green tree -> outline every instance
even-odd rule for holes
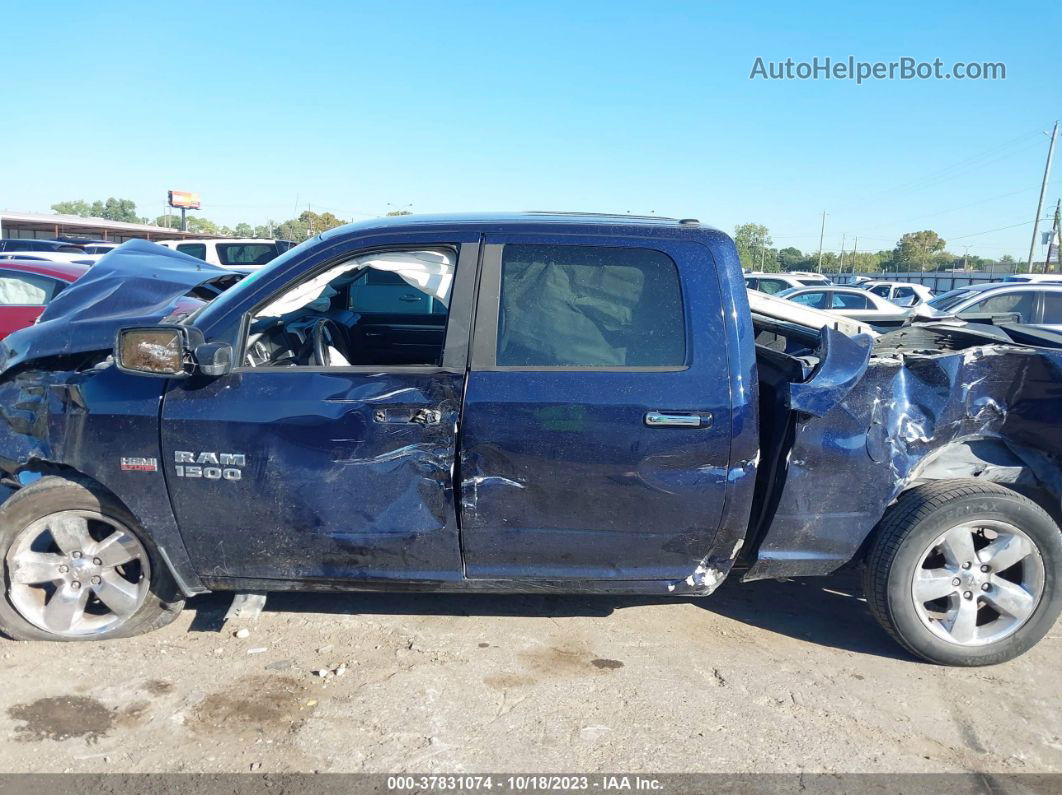
[[[234,233],[236,237],[247,238],[251,238],[256,237],[255,230],[250,224],[240,222],[235,227]]]
[[[312,236],[336,227],[343,225],[345,222],[330,212],[326,212],[322,214],[315,213],[309,210],[307,210],[300,214],[298,220],[307,226],[308,236]]]
[[[289,240],[300,243],[306,240],[310,237],[310,230],[308,224],[300,219],[291,219],[278,224],[274,229],[274,238]]]
[[[907,269],[930,270],[939,265],[939,261],[934,255],[944,250],[945,242],[937,233],[931,230],[923,230],[918,232],[908,233],[902,236],[894,250],[892,259],[897,270]]]
[[[144,221],[136,212],[136,206],[133,200],[110,197],[104,201],[96,200],[90,204],[83,200],[62,201],[52,205],[52,210],[57,213],[75,215],[83,217],[95,217],[115,221],[138,223]]]
[[[798,249],[794,247],[787,247],[777,251],[777,261],[781,269],[788,271],[806,269],[808,264],[808,258]]]
[[[772,247],[772,242],[767,226],[753,223],[747,223],[735,227],[734,238],[743,270],[753,270],[778,271],[777,253]]]
[[[51,209],[57,214],[76,215],[74,216],[86,217],[91,214],[91,205],[87,202],[83,200],[71,200],[56,203],[51,205]]]
[[[154,225],[167,228],[178,229],[180,228],[180,220],[179,216],[173,215],[160,215],[154,219]]]

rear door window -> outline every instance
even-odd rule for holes
[[[280,254],[276,245],[272,243],[237,244],[233,243],[217,243],[215,245],[219,261],[223,265],[263,265],[274,259]]]
[[[793,302],[805,306],[820,309],[824,309],[829,308],[827,293],[824,291],[816,291],[812,292],[802,293],[789,298]]]
[[[1021,322],[1026,323],[1033,322],[1036,292],[1031,290],[1026,290],[1021,292],[1014,292],[985,298],[964,310],[959,314],[978,313],[1018,313],[1021,317]]]
[[[847,293],[836,292],[832,294],[831,309],[863,310],[868,308],[868,298],[865,296]]]
[[[1056,292],[1045,292],[1043,295],[1043,316],[1042,323],[1050,325],[1062,325],[1062,293]]]
[[[541,368],[564,367],[679,367],[685,364],[686,348],[685,321],[679,273],[674,261],[662,252],[650,249],[528,244],[506,244],[501,261],[501,288],[496,355],[496,366]]]
[[[888,299],[890,295],[891,285],[879,285],[871,288],[869,291],[880,297]]]
[[[759,279],[759,290],[767,294],[774,295],[786,289],[790,289],[790,285],[784,281],[779,279]]]
[[[206,261],[206,244],[194,244],[186,243],[184,244],[177,244],[176,250],[180,252],[200,259]]]

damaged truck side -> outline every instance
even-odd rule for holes
[[[859,323],[746,292],[734,244],[725,234],[690,220],[528,213],[507,215],[392,218],[342,227],[302,244],[232,287],[204,263],[147,243],[129,243],[110,254],[48,307],[38,324],[5,338],[0,353],[0,551],[5,563],[0,629],[17,639],[80,640],[126,636],[162,626],[176,616],[185,598],[208,590],[395,590],[707,595],[733,571],[747,580],[827,574],[862,565],[870,611],[907,650],[933,662],[961,665],[996,664],[1026,651],[1048,632],[1061,609],[1062,337],[1018,326],[919,321],[882,336]],[[172,314],[174,302],[190,293],[210,301],[187,317]]]

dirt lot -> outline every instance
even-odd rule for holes
[[[132,640],[90,644],[0,643],[0,714],[7,741],[0,746],[0,770],[61,772],[252,771],[586,772],[597,771],[975,771],[1033,773],[1062,770],[1062,625],[1029,655],[1001,667],[969,670],[945,669],[910,660],[871,620],[852,579],[727,584],[710,600],[667,601],[601,597],[392,595],[274,595],[246,638],[233,636],[240,624],[217,631],[228,597],[197,597],[170,628]],[[314,672],[346,663],[341,675],[322,678]]]

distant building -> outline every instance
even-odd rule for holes
[[[4,210],[0,210],[0,238],[29,238],[52,239],[63,237],[94,239],[121,242],[132,239],[153,240],[187,238],[219,238],[223,236],[188,232],[160,226],[114,221],[98,218],[56,214],[29,213]]]

